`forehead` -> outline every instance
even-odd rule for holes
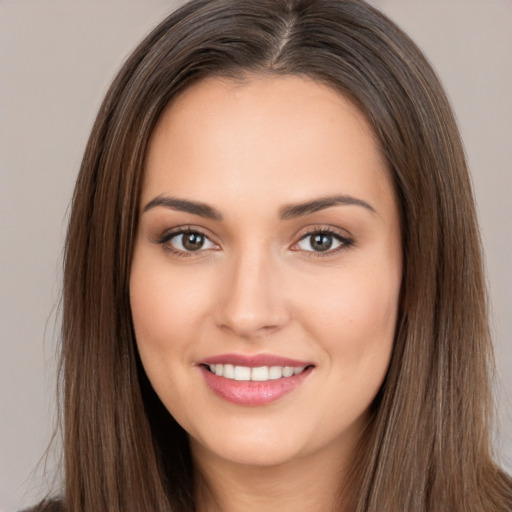
[[[372,130],[364,115],[343,95],[323,83],[296,76],[257,76],[240,81],[216,78],[203,79],[187,89],[171,102],[162,115],[151,137],[147,159],[143,200],[164,193],[172,195],[194,195],[194,199],[210,202],[216,198],[273,198],[277,201],[301,201],[311,196],[331,194],[337,186],[336,192],[351,194],[365,193],[368,199],[381,195],[383,190],[391,188],[389,174]]]

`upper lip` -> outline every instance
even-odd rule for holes
[[[271,366],[277,366],[302,367],[311,366],[312,362],[298,360],[271,354],[259,354],[255,355],[235,354],[223,354],[210,357],[200,361],[199,364],[209,365],[216,364],[230,364],[236,366],[254,367]]]

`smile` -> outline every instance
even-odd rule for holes
[[[252,356],[234,354],[213,357],[202,361],[198,366],[209,389],[220,398],[233,404],[249,406],[262,406],[276,401],[300,387],[304,381],[314,370],[315,365],[309,362],[290,359],[277,356],[264,354]]]
[[[262,382],[284,378],[292,377],[294,375],[298,375],[304,371],[305,366],[291,367],[293,366],[261,366],[257,367],[241,366],[235,366],[231,364],[210,364],[208,367],[211,373],[224,378],[239,381],[253,381]]]

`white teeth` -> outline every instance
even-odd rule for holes
[[[208,365],[211,372],[218,376],[222,376],[231,380],[244,381],[257,381],[261,382],[294,376],[297,375],[304,371],[305,367],[277,366],[248,367],[240,366],[236,366],[229,364],[211,364],[213,365]]]
[[[220,375],[225,377],[229,379],[234,379],[234,366],[229,364],[224,365],[218,364],[216,366],[216,375]],[[219,367],[223,367],[223,371],[221,368],[219,371]]]
[[[251,380],[251,368],[247,367],[239,366],[235,366],[234,369],[234,379],[240,381],[246,381]]]
[[[278,379],[282,377],[282,367],[278,366],[273,366],[269,368],[269,379],[273,380]]]
[[[291,367],[287,366],[283,368],[283,377],[291,377],[293,374],[293,367]]]
[[[267,367],[256,367],[251,369],[251,380],[256,381],[264,381],[268,380],[269,376],[269,368]]]

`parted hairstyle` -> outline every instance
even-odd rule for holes
[[[130,311],[129,280],[148,140],[163,110],[179,92],[204,77],[242,78],[253,75],[299,75],[327,84],[352,101],[369,120],[389,168],[399,202],[404,266],[398,318],[391,362],[383,384],[371,406],[371,418],[351,467],[349,485],[340,482],[340,493],[354,512],[503,512],[512,510],[512,481],[495,462],[491,444],[493,405],[491,393],[492,357],[480,240],[471,188],[463,148],[451,108],[434,71],[416,45],[391,21],[364,1],[355,0],[192,0],[169,16],[147,36],[127,60],[108,91],[90,135],[74,193],[65,251],[61,346],[61,426],[63,430],[64,488],[59,504],[68,512],[194,512],[194,469],[186,434],[162,405],[149,384],[138,355]]]

